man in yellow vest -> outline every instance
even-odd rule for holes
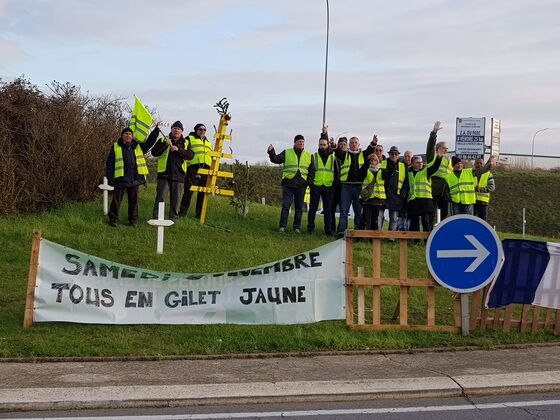
[[[187,164],[187,160],[191,160],[194,154],[188,142],[183,138],[183,125],[180,121],[176,121],[171,127],[171,131],[167,137],[162,137],[160,141],[156,143],[152,149],[151,153],[154,157],[158,157],[158,169],[156,195],[152,217],[157,220],[158,216],[159,203],[164,202],[168,191],[170,195],[169,210],[169,219],[173,221],[178,220],[181,196],[184,186]],[[160,131],[158,127],[155,131]]]
[[[477,182],[475,187],[476,197],[476,202],[474,206],[474,214],[482,219],[487,221],[488,209],[490,198],[490,193],[495,192],[495,182],[492,173],[489,171],[477,177]],[[483,159],[475,159],[475,163],[474,165],[475,169],[482,169],[484,165]]]
[[[337,237],[343,237],[348,226],[348,215],[351,205],[354,212],[354,228],[358,230],[361,220],[361,214],[362,210],[360,200],[360,195],[362,188],[362,183],[366,174],[362,167],[370,165],[366,158],[373,152],[377,142],[377,136],[374,136],[373,140],[364,152],[360,147],[360,141],[358,137],[350,137],[348,150],[344,151],[337,148],[335,151],[336,157],[343,161],[340,168],[341,194],[340,216],[337,231]]]
[[[289,211],[293,201],[295,205],[295,213],[294,217],[293,228],[296,233],[300,233],[303,209],[304,196],[307,185],[313,183],[315,169],[312,160],[312,154],[304,149],[305,138],[299,134],[294,137],[294,144],[293,148],[286,149],[277,155],[272,144],[269,145],[268,150],[270,161],[277,164],[283,164],[282,181],[282,206],[279,225],[279,232],[285,232],[288,222]]]
[[[106,162],[106,175],[109,185],[114,187],[112,199],[108,215],[108,221],[110,226],[117,227],[119,209],[125,193],[127,194],[128,206],[128,220],[129,226],[137,226],[138,218],[138,187],[146,182],[146,177],[148,170],[144,156],[153,145],[157,137],[149,138],[144,142],[140,143],[133,139],[133,131],[128,127],[123,129],[119,138],[113,145],[110,150]]]
[[[383,207],[389,211],[389,230],[397,230],[398,221],[402,214],[403,210],[403,205],[406,199],[406,193],[407,189],[405,185],[407,182],[405,163],[399,161],[399,150],[397,146],[392,146],[389,151],[389,157],[381,162],[381,168],[385,170],[385,190],[386,198]],[[378,229],[382,230],[381,224]]]
[[[434,208],[434,222],[438,208],[440,211],[441,220],[445,219],[449,213],[449,203],[446,198],[444,191],[446,184],[445,178],[452,170],[451,158],[447,155],[448,149],[447,143],[442,141],[436,143],[437,137],[437,133],[441,126],[440,122],[436,120],[428,142],[426,150],[426,161],[428,166],[432,166],[437,155],[443,156],[438,170],[433,175],[431,178],[433,202]]]
[[[420,231],[420,221],[424,232],[431,231],[433,226],[434,214],[434,210],[432,190],[432,183],[434,174],[439,170],[446,152],[446,148],[439,147],[431,160],[431,165],[424,166],[421,156],[417,155],[413,156],[411,161],[413,165],[407,170],[408,186],[406,209],[410,231]],[[427,149],[434,151],[434,146],[437,133],[442,128],[440,122],[436,121],[428,139]]]
[[[476,179],[490,170],[495,161],[494,156],[491,156],[486,165],[479,169],[465,168],[461,159],[453,155],[452,160],[453,171],[446,176],[446,187],[444,191],[446,197],[451,203],[451,215],[463,214],[474,215],[474,205],[476,201],[476,194],[475,189],[476,183]]]
[[[188,162],[187,168],[187,172],[183,197],[181,201],[180,212],[180,216],[186,216],[188,211],[193,193],[190,186],[206,186],[207,179],[207,175],[198,174],[198,170],[202,168],[209,169],[212,162],[212,158],[208,153],[213,150],[212,143],[206,138],[206,125],[199,123],[194,126],[193,130],[189,135],[187,139],[194,154],[193,159]],[[204,198],[204,192],[198,192],[195,213],[195,218],[200,219],[202,210],[202,206]]]
[[[320,199],[322,200],[324,225],[324,231],[326,235],[332,235],[333,230],[332,228],[331,207],[333,195],[333,185],[338,174],[338,166],[334,154],[334,150],[330,149],[328,139],[328,134],[325,127],[321,135],[319,142],[318,150],[313,156],[313,162],[315,169],[315,173],[313,182],[310,186],[310,200],[308,216],[307,232],[311,234],[315,228],[315,218]]]

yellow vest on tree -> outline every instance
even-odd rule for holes
[[[304,180],[307,180],[308,170],[311,163],[311,154],[307,151],[303,150],[299,158],[293,148],[285,150],[285,160],[283,168],[282,177],[283,178],[291,179],[295,177],[297,171],[299,170],[301,175]]]
[[[475,186],[476,182],[472,172],[472,167],[467,169],[463,169],[458,179],[454,172],[452,172],[446,176],[446,181],[449,187],[451,198],[454,203],[459,203],[467,205],[476,203]]]
[[[314,186],[324,186],[329,187],[333,185],[334,179],[334,166],[335,162],[334,153],[331,153],[328,157],[326,162],[324,165],[322,159],[319,155],[319,152],[314,154],[315,167],[315,171]]]
[[[201,164],[205,164],[210,166],[212,162],[212,158],[207,152],[212,152],[212,146],[210,141],[205,138],[204,140],[196,137],[192,135],[190,135],[188,140],[194,153],[194,156],[192,160],[188,162],[188,165]],[[187,144],[184,145],[187,147]]]
[[[431,182],[428,178],[427,173],[427,168],[424,168],[418,172],[414,175],[413,171],[409,171],[409,191],[407,201],[411,201],[417,198],[425,198],[432,199],[432,191]]]
[[[116,178],[124,176],[124,164],[122,148],[116,141],[114,144],[115,161],[114,174],[114,178]],[[140,175],[148,175],[148,170],[144,156],[144,154],[140,146],[137,144],[134,150],[136,161],[137,173]]]

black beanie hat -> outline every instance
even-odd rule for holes
[[[303,135],[299,134],[295,136],[294,139],[294,143],[300,140],[304,140],[304,139]]]
[[[195,125],[193,130],[196,134],[197,133],[200,127],[206,127],[205,124],[199,123]]]
[[[133,134],[133,130],[129,127],[124,128],[121,132],[121,138],[122,136],[125,132],[131,132],[129,133]]]
[[[179,120],[175,122],[174,122],[172,126],[171,127],[171,128],[175,127],[180,128],[183,132],[184,128],[183,125]]]

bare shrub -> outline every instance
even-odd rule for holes
[[[68,201],[85,201],[94,198],[99,183],[103,176],[105,161],[110,146],[118,137],[120,130],[126,123],[123,100],[109,97],[94,97],[81,93],[80,88],[71,84],[54,82],[49,86],[50,92],[46,95],[22,77],[12,82],[0,84],[0,147],[4,154],[0,158],[0,191],[3,195],[0,214],[24,213],[59,207]]]

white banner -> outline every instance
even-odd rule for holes
[[[93,256],[41,239],[34,309],[34,322],[62,321],[67,322],[104,324],[293,324],[345,318],[344,263],[345,248],[343,240],[335,241],[316,249],[285,259],[256,267],[222,273],[199,274],[159,272],[132,267]]]

